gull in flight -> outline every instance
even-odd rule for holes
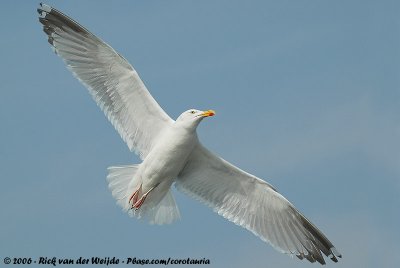
[[[281,252],[314,262],[325,264],[323,254],[336,263],[341,255],[323,233],[304,216],[270,184],[236,167],[210,151],[200,143],[195,129],[203,119],[216,115],[213,110],[204,111],[193,109],[184,112],[175,120],[170,118],[151,95],[133,67],[111,47],[72,19],[56,9],[41,3],[38,9],[40,22],[51,46],[78,80],[87,87],[90,93],[132,152],[137,153],[143,162],[139,164],[109,167],[107,179],[112,195],[123,210],[132,216],[146,220],[153,224],[170,224],[181,217],[171,190],[172,183],[179,190],[211,207],[215,212],[230,221],[250,231]]]

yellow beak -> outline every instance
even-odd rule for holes
[[[213,110],[209,110],[205,111],[200,115],[205,117],[214,116],[215,115],[215,111]]]

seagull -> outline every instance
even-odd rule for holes
[[[313,262],[325,263],[324,255],[336,263],[341,255],[323,233],[303,215],[269,183],[235,166],[208,150],[199,140],[196,130],[201,120],[216,115],[213,110],[190,109],[184,112],[175,120],[171,119],[151,95],[135,70],[128,61],[111,47],[72,19],[53,7],[41,3],[38,9],[39,18],[49,42],[56,54],[60,56],[68,68],[81,83],[86,86],[93,98],[126,143],[131,151],[136,153],[142,161],[140,164],[115,166],[109,167],[107,179],[109,188],[118,205],[131,216],[145,220],[152,224],[170,224],[181,217],[171,190],[172,183],[179,190],[210,207],[217,213],[228,220],[248,230],[283,253]]]

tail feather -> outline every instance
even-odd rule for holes
[[[131,209],[129,202],[130,195],[139,187],[142,182],[140,178],[134,177],[140,165],[126,165],[124,166],[113,166],[108,168],[109,173],[107,177],[108,185],[113,197],[117,200],[117,204],[122,207],[123,211],[128,213],[130,216],[145,220],[152,224],[156,224],[160,225],[165,224],[169,224],[180,218],[180,213],[174,198],[170,189],[164,189],[167,191],[158,191],[162,189],[155,190],[153,194],[163,194],[166,192],[165,196],[159,202],[155,201],[151,202],[151,194],[146,200],[143,206],[141,206],[139,210]]]
[[[176,220],[180,219],[180,213],[170,188],[167,193],[158,205],[154,207],[147,212],[146,216],[151,224],[156,224],[160,225],[165,224],[170,224],[174,222]]]
[[[127,200],[129,193],[128,188],[133,188],[137,185],[138,186],[142,182],[138,179],[136,179],[131,187],[129,187],[132,180],[134,180],[136,171],[138,170],[139,165],[125,165],[123,166],[113,166],[108,168],[109,173],[107,177],[108,185],[113,197],[117,200],[117,204],[121,206],[124,211],[128,211],[129,207]]]

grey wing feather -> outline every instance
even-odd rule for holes
[[[179,176],[175,184],[178,189],[211,207],[216,212],[225,218],[247,229],[282,252],[295,255],[301,259],[306,259],[312,262],[325,263],[322,253],[329,257],[335,262],[340,255],[329,240],[286,199],[267,183],[250,174],[243,171],[210,152],[200,144],[198,144],[184,169]]]
[[[142,159],[147,155],[160,131],[173,121],[163,110],[149,93],[144,84],[132,66],[111,47],[73,20],[59,11],[41,3],[38,11],[40,15],[39,20],[43,25],[43,29],[48,37],[48,41],[52,46],[57,54],[63,59],[69,69],[87,88],[96,102],[127,144],[130,150],[139,154]]]

